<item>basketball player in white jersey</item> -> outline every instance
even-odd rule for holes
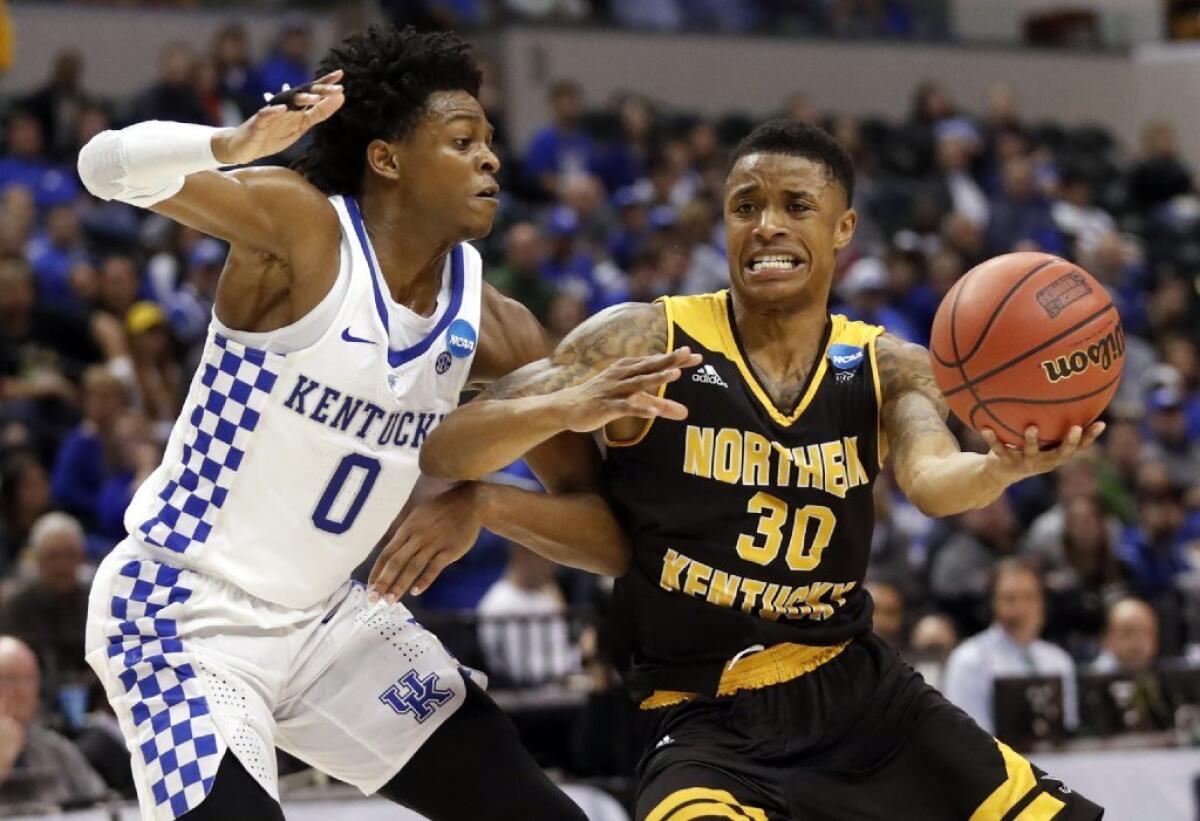
[[[160,466],[137,492],[126,514],[129,536],[98,569],[88,614],[87,659],[102,680],[128,742],[144,819],[279,819],[275,746],[342,780],[438,819],[575,819],[584,817],[522,750],[512,727],[466,670],[392,598],[378,599],[346,580],[392,523],[418,476],[418,448],[468,385],[498,377],[546,354],[542,332],[528,311],[482,284],[479,255],[465,242],[489,232],[497,205],[492,130],[476,98],[481,76],[465,45],[454,36],[378,27],[349,38],[325,56],[318,80],[231,130],[152,121],[99,135],[80,152],[79,174],[93,195],[139,205],[231,243],[203,356]],[[425,506],[407,522],[403,538],[470,543],[481,525],[532,547],[552,559],[596,572],[619,574],[628,563],[628,543],[597,494],[593,472],[560,466],[595,464],[590,442],[559,437],[529,462],[566,509],[517,488],[463,484]],[[678,376],[674,355],[647,358],[612,381],[612,401],[641,403],[642,413],[679,413],[639,392]],[[220,172],[282,151],[312,128],[312,140],[299,171],[267,167]]]

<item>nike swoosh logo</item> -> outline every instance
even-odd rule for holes
[[[360,343],[375,344],[375,341],[370,339],[357,337],[352,335],[349,328],[345,328],[341,334],[343,341]]]

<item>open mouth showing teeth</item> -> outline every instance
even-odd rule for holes
[[[754,258],[749,265],[749,269],[754,272],[773,270],[790,270],[796,267],[800,264],[800,260],[796,257],[791,255],[768,255]]]

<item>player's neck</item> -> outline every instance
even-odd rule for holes
[[[760,310],[739,300],[735,294],[733,300],[733,312],[738,334],[745,352],[751,359],[756,371],[769,379],[783,379],[790,374],[807,373],[815,359],[823,339],[828,318],[828,312],[824,304],[817,302],[790,310]]]
[[[421,315],[431,315],[435,309],[446,256],[456,243],[442,237],[438,229],[445,230],[445,225],[426,224],[422,216],[398,207],[390,207],[386,200],[363,196],[363,220],[383,278],[393,300]]]

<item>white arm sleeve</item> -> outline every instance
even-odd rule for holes
[[[212,154],[211,139],[217,129],[205,126],[163,121],[148,121],[133,125],[119,131],[104,131],[90,140],[79,153],[78,172],[85,187],[94,195],[105,200],[117,200],[145,208],[173,196],[181,189],[186,175],[206,170],[213,170],[222,166]]]

